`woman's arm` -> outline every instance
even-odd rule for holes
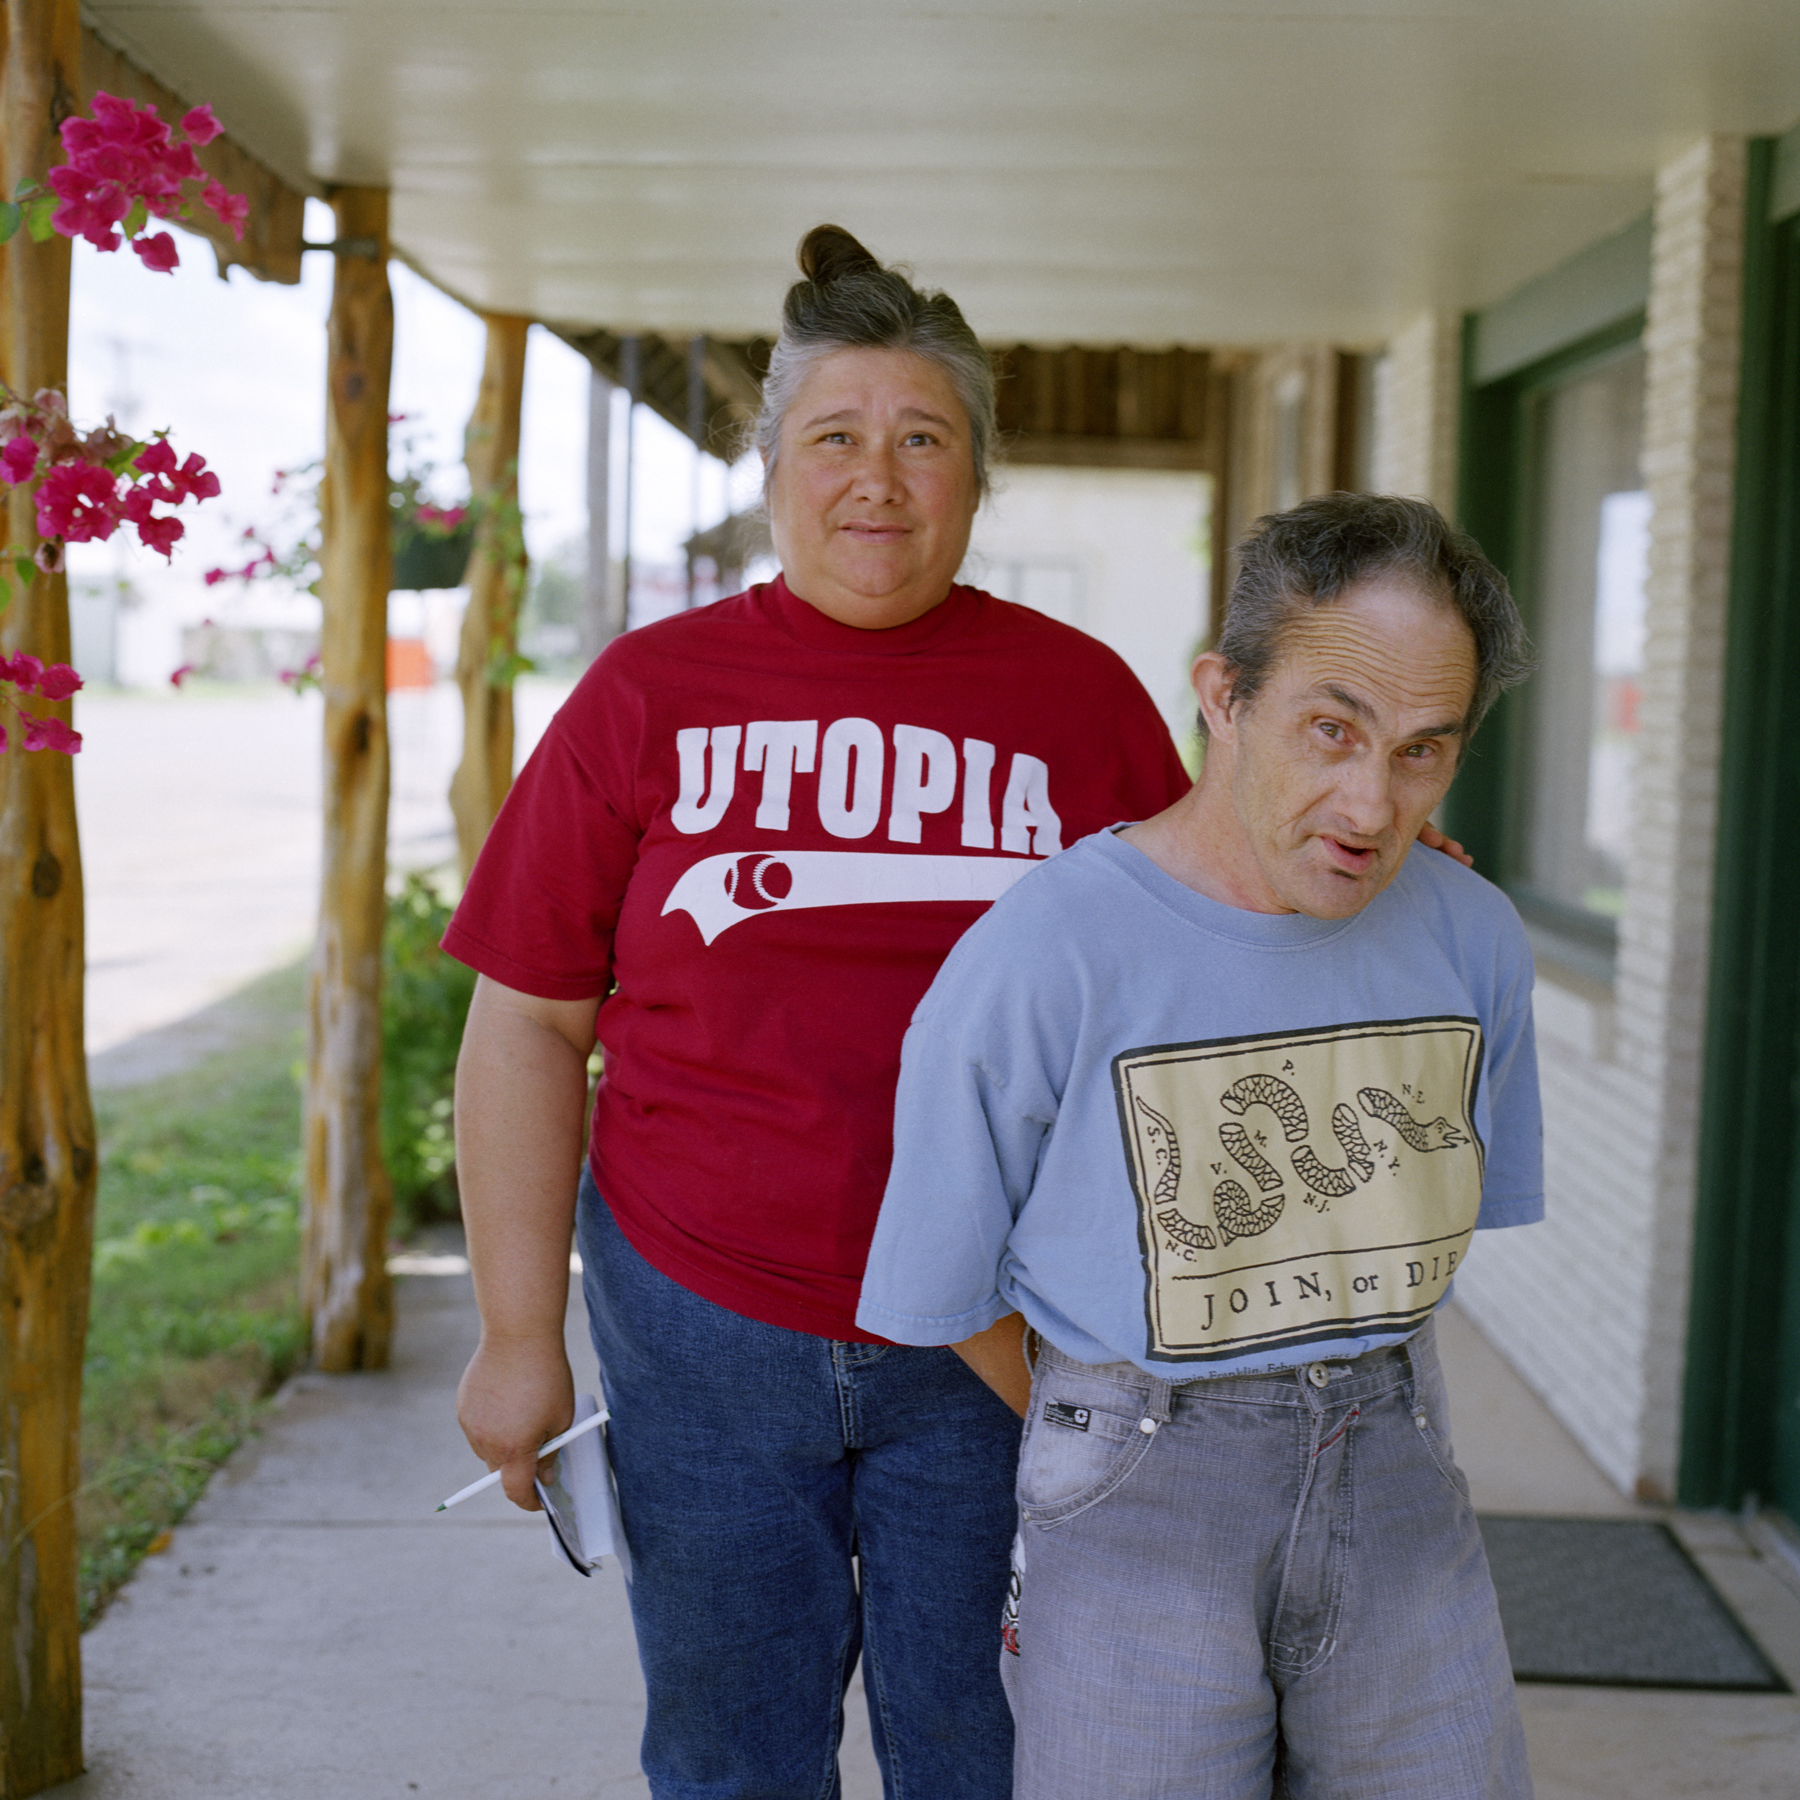
[[[507,1496],[525,1510],[539,1510],[533,1490],[537,1446],[567,1427],[573,1416],[573,1385],[563,1335],[590,1055],[599,1000],[552,1001],[520,993],[482,976],[477,982],[458,1060],[455,1097],[456,1166],[483,1335],[458,1389],[458,1418],[472,1447],[490,1468],[502,1468]]]

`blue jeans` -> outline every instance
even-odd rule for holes
[[[1019,1421],[950,1351],[834,1341],[746,1319],[693,1294],[651,1267],[625,1240],[588,1174],[583,1176],[578,1229],[586,1300],[610,1414],[609,1436],[633,1567],[631,1610],[649,1697],[641,1763],[657,1800],[835,1800],[844,1692],[861,1653],[877,1758],[889,1800],[1008,1800],[1013,1729],[993,1654],[1008,1580]]]
[[[1080,1365],[1046,1343],[1039,1356],[1019,1473],[1016,1621],[1001,1660],[1018,1727],[1016,1800],[1529,1800],[1530,1784],[1512,1677],[1476,1520],[1449,1445],[1443,1388],[1429,1323],[1408,1345],[1274,1375],[1159,1382],[1128,1363]]]

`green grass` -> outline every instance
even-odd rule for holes
[[[83,1387],[80,1603],[84,1622],[92,1619],[159,1536],[183,1516],[215,1468],[252,1428],[264,1399],[302,1356],[305,1340],[297,1298],[300,1095],[295,1073],[302,1050],[304,972],[298,966],[268,976],[233,999],[243,1025],[239,1044],[183,1072],[95,1097],[101,1156],[92,1312]]]
[[[83,1387],[80,1607],[87,1623],[202,1491],[210,1475],[253,1428],[265,1398],[305,1354],[305,1330],[298,1303],[301,1071],[304,1048],[304,965],[272,973],[230,999],[238,1043],[189,1069],[139,1086],[95,1094],[100,1161],[92,1310]],[[390,900],[385,955],[382,1140],[395,1191],[394,1235],[457,1212],[450,1115],[454,1062],[475,976],[436,949],[450,909],[429,878],[408,876]]]

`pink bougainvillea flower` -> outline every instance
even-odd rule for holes
[[[196,665],[185,662],[172,671],[169,678],[170,685],[179,690],[183,685],[186,678],[196,670]]]
[[[249,210],[248,197],[232,194],[215,179],[208,179],[202,193],[202,201],[225,224],[230,228],[236,241],[242,241]]]
[[[42,537],[81,542],[110,537],[124,513],[116,479],[108,470],[85,462],[61,462],[52,467],[41,480],[35,496],[37,529]]]
[[[169,140],[169,128],[162,122],[154,105],[136,106],[128,100],[98,90],[94,98],[92,120],[75,117],[63,122],[59,134],[65,147],[73,156],[110,147],[135,155],[156,154]]]
[[[157,438],[146,444],[134,460],[134,467],[147,474],[167,475],[178,466],[178,460],[172,447],[165,438]]]
[[[41,718],[28,713],[20,713],[23,730],[23,748],[29,752],[47,749],[68,754],[80,753],[83,738],[62,721],[54,718]]]
[[[201,104],[190,110],[180,121],[180,128],[192,143],[201,146],[207,145],[220,135],[222,128],[209,105]]]
[[[40,543],[33,556],[33,562],[43,573],[53,575],[64,572],[66,562],[64,546],[60,540],[47,540]]]
[[[10,485],[17,485],[26,480],[35,472],[39,457],[38,447],[31,437],[21,432],[10,440],[0,451],[0,475]]]
[[[57,663],[49,666],[38,680],[37,690],[46,700],[61,701],[69,698],[84,685],[83,678],[68,664]]]
[[[153,516],[133,521],[141,541],[149,549],[172,559],[173,546],[185,535],[185,526],[182,521],[168,516]]]
[[[155,517],[154,501],[173,499],[173,494],[165,482],[151,481],[126,490],[122,502],[122,516],[132,524],[141,526]]]
[[[151,235],[140,236],[131,240],[131,246],[147,268],[155,272],[171,273],[179,263],[179,256],[172,236],[165,231]]]
[[[0,656],[0,679],[12,683],[24,693],[34,692],[44,672],[44,666],[41,660],[30,654],[21,652],[9,659]]]
[[[79,172],[61,168],[50,171],[48,184],[63,196],[52,214],[52,228],[67,237],[82,237],[100,251],[116,251],[124,241],[116,226],[130,209],[130,198],[119,183],[90,184]]]
[[[167,478],[180,499],[193,498],[196,502],[219,495],[221,488],[217,475],[207,469],[203,458],[196,453],[190,453],[179,468]]]
[[[174,451],[165,439],[157,439],[145,447],[134,460],[134,468],[154,478],[133,492],[145,493],[151,498],[174,504],[188,498],[198,501],[217,496],[221,490],[217,476],[206,469],[204,458],[192,453],[182,462],[178,462]],[[136,519],[128,500],[126,516]]]

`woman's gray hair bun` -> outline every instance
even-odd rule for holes
[[[823,224],[808,232],[798,247],[797,261],[808,281],[817,285],[829,284],[847,275],[882,271],[878,259],[847,231],[837,225]]]
[[[848,347],[905,350],[942,368],[968,415],[974,470],[980,494],[988,492],[989,465],[996,434],[994,376],[991,361],[953,300],[942,292],[922,293],[899,268],[886,267],[847,230],[824,223],[808,232],[798,247],[797,260],[805,278],[789,288],[784,304],[781,332],[772,352],[752,439],[765,465],[765,492],[776,463],[782,420],[807,372],[825,356]]]

